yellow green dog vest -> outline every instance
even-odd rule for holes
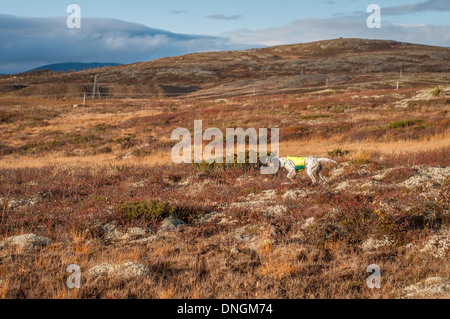
[[[289,160],[293,162],[297,171],[301,171],[305,169],[305,157],[294,157],[288,156],[286,159],[286,161],[290,161]]]

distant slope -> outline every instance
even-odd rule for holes
[[[65,63],[59,63],[41,66],[37,68],[33,69],[27,72],[30,72],[40,70],[61,71],[70,72],[68,71],[72,71],[79,72],[77,71],[87,70],[91,68],[95,68],[100,67],[98,68],[113,66],[117,66],[122,64],[116,63],[99,63],[95,62],[91,63],[71,62],[67,62]]]
[[[42,75],[29,73],[1,83],[0,91],[13,91],[20,96],[81,96],[92,91],[92,83],[97,74],[102,96],[117,97],[187,96],[193,98],[208,98],[227,97],[258,94],[270,94],[286,92],[297,93],[327,89],[346,89],[350,87],[373,88],[395,88],[399,81],[399,87],[448,85],[450,81],[450,48],[429,46],[392,41],[359,39],[336,39],[330,40],[241,51],[231,51],[199,53],[161,59],[127,65],[71,73]]]

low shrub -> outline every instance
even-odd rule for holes
[[[193,166],[198,170],[204,172],[213,172],[219,170],[223,170],[234,169],[246,171],[248,170],[259,169],[262,165],[263,160],[259,153],[254,154],[254,151],[245,150],[245,153],[234,154],[233,160],[229,159],[225,156],[221,159],[222,163],[217,159],[210,163],[203,161],[200,163],[193,163]],[[256,163],[251,163],[250,160],[252,155],[256,155]],[[275,156],[276,154],[271,153],[267,153],[267,156]]]
[[[390,129],[397,129],[412,126],[414,126],[418,124],[421,124],[425,121],[422,119],[404,119],[406,120],[401,120],[392,122],[387,125],[387,128]]]
[[[437,96],[436,97],[440,95],[441,91],[440,87],[438,86],[436,86],[434,90],[432,92],[433,96]]]
[[[328,156],[333,157],[337,157],[345,155],[349,153],[348,151],[342,150],[343,149],[339,147],[331,151],[326,152],[328,153]]]
[[[398,168],[391,170],[385,174],[384,179],[383,177],[383,182],[394,184],[400,183],[408,179],[413,176],[416,172],[417,170],[413,168],[409,167],[404,167],[402,168]]]
[[[143,219],[147,222],[151,222],[155,221],[169,217],[175,217],[177,211],[177,207],[169,205],[169,203],[153,199],[149,201],[144,201],[126,202],[121,205],[119,209],[120,214],[130,221],[139,220]]]

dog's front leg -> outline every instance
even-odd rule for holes
[[[289,170],[287,177],[292,180],[296,177],[296,173],[297,174],[295,169],[293,170]]]
[[[295,168],[295,164],[291,161],[287,161],[284,166],[288,173],[287,177],[292,180],[294,179],[297,173]]]

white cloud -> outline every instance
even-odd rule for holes
[[[450,46],[450,25],[428,25],[424,24],[412,25],[405,24],[397,25],[387,22],[382,19],[382,27],[379,29],[369,29],[366,24],[367,13],[365,17],[350,16],[342,17],[336,17],[325,19],[304,19],[295,21],[289,25],[279,27],[257,30],[242,29],[221,34],[222,36],[230,38],[233,42],[240,43],[254,43],[264,45],[301,43],[342,37],[349,38],[361,38],[395,40],[405,42],[444,46]]]
[[[0,73],[6,73],[23,71],[46,64],[72,61],[77,62],[108,62],[129,63],[154,59],[167,56],[171,56],[203,51],[241,49],[248,46],[231,44],[227,38],[196,35],[177,34],[161,30],[149,28],[143,25],[110,19],[82,19],[81,29],[68,29],[66,25],[66,18],[22,18],[4,15],[0,15]]]
[[[240,15],[230,15],[232,16],[220,14],[214,14],[216,15],[211,15],[207,16],[207,18],[215,20],[222,20],[229,21],[238,20],[242,18],[242,16]]]

